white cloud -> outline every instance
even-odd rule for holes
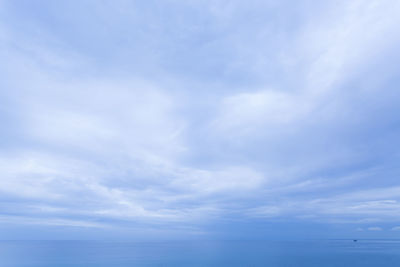
[[[273,131],[283,132],[282,127],[288,131],[293,130],[294,125],[304,128],[304,119],[322,124],[328,119],[335,119],[342,120],[343,112],[347,112],[349,108],[343,100],[334,104],[336,95],[343,95],[341,83],[360,72],[387,49],[400,42],[400,38],[396,37],[397,25],[400,21],[397,15],[400,11],[400,5],[392,1],[352,1],[350,2],[336,3],[329,12],[324,9],[324,16],[313,16],[301,29],[301,34],[293,34],[293,46],[282,46],[283,53],[290,57],[294,58],[294,69],[307,77],[306,81],[299,82],[295,88],[276,88],[270,89],[246,88],[245,92],[231,94],[222,98],[216,119],[211,126],[223,131],[223,135],[236,135],[257,136],[261,131],[263,136],[269,136]],[[291,73],[293,77],[287,79],[296,79],[295,73]],[[255,49],[258,54],[262,47]],[[330,109],[330,105],[334,105],[334,109]]]
[[[173,185],[181,188],[199,193],[215,193],[229,191],[240,193],[241,191],[255,189],[260,186],[265,182],[263,175],[251,169],[244,167],[232,167],[215,171],[210,170],[184,169],[178,170],[177,177],[173,182]]]
[[[308,74],[309,88],[319,94],[334,89],[332,86],[347,78],[356,71],[363,69],[360,65],[365,63],[394,41],[398,43],[399,39],[394,34],[397,30],[395,25],[399,22],[399,18],[396,14],[400,11],[400,6],[398,2],[389,0],[390,1],[350,1],[341,3],[335,6],[329,14],[324,13],[325,18],[317,17],[319,21],[311,21],[310,25],[304,35],[304,41],[303,48],[308,52],[307,57],[313,60]]]
[[[367,230],[370,231],[381,231],[384,230],[380,227],[368,227]]]
[[[229,96],[223,99],[219,113],[216,119],[213,123],[213,127],[224,132],[222,133],[227,136],[234,135],[258,135],[259,129],[267,129],[259,134],[267,135],[274,134],[274,130],[285,125],[289,125],[305,115],[309,108],[309,103],[305,102],[302,96],[297,96],[292,94],[280,92],[276,90],[265,90],[249,93],[241,93]]]
[[[22,216],[16,216],[2,215],[0,218],[0,224],[21,224],[34,225],[57,226],[79,227],[90,228],[105,228],[110,226],[102,223],[70,219],[63,219],[45,218],[41,218],[27,217],[26,215]]]
[[[264,206],[247,210],[247,215],[253,217],[261,217],[268,218],[277,217],[284,214],[284,212],[288,210],[287,207],[284,207],[271,205],[269,206]]]
[[[71,39],[80,39],[93,30],[85,23],[81,35],[56,34],[39,23],[20,22],[19,28],[5,19],[0,25],[2,67],[0,104],[7,102],[2,109],[0,120],[12,134],[4,138],[5,148],[0,157],[0,193],[15,202],[17,217],[2,220],[17,221],[26,214],[26,223],[39,224],[41,220],[29,217],[32,211],[48,216],[44,224],[98,227],[87,219],[72,220],[60,218],[60,213],[78,217],[147,222],[193,222],[221,217],[227,213],[260,218],[286,217],[304,220],[355,223],[373,223],[384,220],[395,221],[400,217],[399,188],[394,181],[383,187],[377,187],[376,177],[382,177],[384,170],[365,165],[379,144],[358,139],[371,132],[377,136],[384,131],[379,127],[366,128],[377,123],[368,114],[375,114],[375,101],[357,100],[360,96],[375,99],[375,92],[364,92],[356,86],[344,86],[346,82],[397,48],[400,4],[390,1],[350,1],[316,9],[293,26],[282,25],[263,13],[260,25],[247,17],[259,3],[270,12],[273,7],[287,8],[271,2],[245,4],[233,1],[201,2],[181,4],[193,11],[198,6],[207,14],[181,15],[179,25],[167,24],[156,16],[135,18],[140,8],[131,3],[119,2],[111,7],[121,18],[108,15],[108,9],[101,5],[96,11],[104,25],[96,25],[96,29],[111,28],[85,41],[74,43]],[[138,25],[151,23],[142,33],[135,32],[115,40],[105,33],[124,32]],[[109,41],[105,46],[89,46],[86,42]],[[353,114],[355,103],[360,105],[360,117]],[[70,17],[65,19],[75,25],[82,23]],[[34,38],[25,32],[36,27]],[[127,43],[126,47],[111,42]],[[374,90],[386,90],[378,85]],[[25,23],[35,26],[24,28]],[[132,48],[133,43],[143,43]]]

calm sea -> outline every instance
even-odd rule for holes
[[[133,266],[261,266],[294,267],[311,266],[322,267],[327,266],[350,267],[365,267],[369,266],[382,267],[391,266],[396,267],[400,266],[400,241],[382,241],[360,240],[356,242],[349,240],[338,240],[334,241],[294,241],[290,242],[266,241],[184,242],[120,242],[86,241],[0,241],[0,267],[36,266],[49,267],[83,266],[81,267],[108,266],[112,267]]]

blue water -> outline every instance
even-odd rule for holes
[[[319,267],[330,266],[347,267],[345,266],[360,267],[376,266],[374,267],[400,266],[400,241],[376,241],[360,240],[356,242],[349,240],[334,241],[294,241],[290,242],[274,241],[262,241],[186,242],[120,242],[86,241],[0,241],[0,267],[37,267],[55,267],[78,266],[86,267],[99,266],[110,266],[114,267],[131,266],[227,266],[265,266],[290,267],[315,266]]]

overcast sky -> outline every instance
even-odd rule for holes
[[[119,238],[142,239],[359,238],[400,237],[400,0],[327,1],[151,0],[142,1],[112,0],[52,1],[0,0],[0,239],[70,239]]]

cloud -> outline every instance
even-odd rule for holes
[[[1,1],[0,13],[4,18],[0,25],[0,56],[6,64],[0,65],[0,122],[2,126],[0,145],[0,197],[7,205],[0,205],[5,221],[16,221],[26,217],[26,224],[44,224],[87,227],[120,226],[137,223],[173,225],[202,232],[199,225],[217,224],[224,220],[270,221],[274,220],[354,224],[361,223],[398,222],[399,186],[397,179],[398,136],[397,117],[398,112],[397,67],[398,28],[400,5],[391,1],[356,1],[307,5],[283,1],[278,3],[254,1],[244,4],[239,1],[207,1],[155,3],[131,3],[116,1],[111,5],[89,1],[78,7],[62,0],[56,8],[52,3],[40,3],[35,10],[30,4]]]
[[[264,206],[256,208],[251,209],[247,211],[247,214],[248,216],[266,218],[271,217],[277,217],[281,215],[284,210],[284,208],[277,206],[272,205],[270,206]]]
[[[368,227],[367,230],[370,231],[381,231],[384,230],[380,227]]]
[[[236,95],[226,97],[222,102],[218,117],[213,123],[214,127],[223,131],[223,134],[230,135],[234,132],[234,135],[257,135],[257,131],[261,128],[266,127],[273,127],[273,129],[292,124],[301,118],[308,109],[301,97],[297,97],[290,94],[286,94],[275,90],[264,90],[251,93],[240,93]],[[265,134],[273,134],[273,132],[262,133]]]
[[[55,227],[59,226],[91,228],[104,228],[108,226],[102,223],[94,222],[90,222],[86,220],[84,221],[65,219],[42,218],[30,218],[26,216],[0,216],[0,224],[17,224],[34,225],[55,226]]]

